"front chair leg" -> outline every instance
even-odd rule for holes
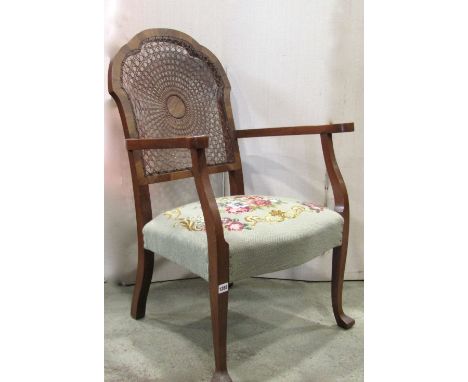
[[[134,287],[132,300],[131,315],[134,319],[140,319],[145,316],[146,304],[149,288],[151,283],[154,265],[154,252],[144,249],[143,249],[139,252],[136,278],[136,282]]]
[[[218,292],[218,286],[217,282],[210,281],[210,292],[211,314],[212,323],[213,343],[215,359],[215,370],[211,382],[232,382],[227,370],[227,344],[226,346],[227,338],[227,324],[228,302],[228,291],[220,294]]]
[[[346,315],[343,311],[342,304],[342,297],[344,274],[347,252],[347,246],[340,246],[333,249],[332,278],[332,302],[334,314],[338,326],[339,326],[345,329],[349,329],[355,324],[355,320]]]

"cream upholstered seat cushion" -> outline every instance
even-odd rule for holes
[[[216,199],[224,228],[225,239],[229,245],[230,259],[230,282],[271,272],[285,269],[302,264],[332,248],[341,245],[343,223],[343,219],[338,213],[311,203],[302,202],[292,198],[251,195],[221,197]],[[194,202],[163,213],[145,225],[143,229],[145,248],[187,268],[208,281],[208,257],[206,232],[200,202]]]

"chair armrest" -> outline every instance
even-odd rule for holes
[[[299,126],[240,130],[236,130],[236,138],[247,138],[276,136],[297,135],[320,134],[323,154],[325,162],[327,173],[329,177],[333,192],[335,201],[335,210],[342,215],[345,221],[344,231],[347,233],[349,228],[349,201],[346,186],[337,163],[333,146],[332,133],[350,132],[354,131],[354,123],[343,123],[341,124],[335,124],[312,126]]]
[[[304,126],[282,127],[271,128],[236,130],[235,132],[237,138],[246,138],[263,137],[274,136],[297,135],[319,134],[328,133],[335,133],[350,132],[354,131],[354,123],[343,123],[341,124],[335,124],[312,126]]]
[[[148,149],[171,149],[180,148],[195,149],[208,148],[208,142],[209,138],[206,134],[202,136],[188,136],[184,137],[162,138],[148,138],[130,139],[126,139],[126,146],[128,151]]]
[[[208,146],[208,138],[207,134],[202,136],[194,136],[167,138],[156,138],[126,139],[127,151],[150,149],[168,149],[185,148],[191,151],[192,166],[191,170],[193,174],[207,229],[208,241],[217,242],[223,245],[226,244],[224,240],[224,233],[220,215],[210,181],[206,159],[205,150]]]

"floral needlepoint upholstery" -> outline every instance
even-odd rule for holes
[[[220,197],[216,199],[224,228],[224,235],[230,249],[230,282],[253,276],[285,269],[302,264],[332,248],[341,245],[343,219],[338,213],[312,203],[302,202],[292,198],[250,195]],[[208,258],[206,229],[200,203],[195,202],[161,213],[143,228],[145,248],[184,266],[208,281]]]

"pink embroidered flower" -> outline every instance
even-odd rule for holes
[[[269,200],[259,199],[255,200],[251,203],[257,206],[268,206],[272,204],[273,203]]]
[[[302,204],[317,212],[319,212],[323,210],[323,207],[319,206],[316,205],[310,202],[306,202],[302,203]]]
[[[229,213],[233,213],[235,214],[239,213],[248,212],[250,211],[250,207],[243,205],[231,205],[226,207],[226,211]]]
[[[226,225],[226,228],[230,231],[239,231],[243,230],[244,226],[244,224],[243,223],[234,221]]]

